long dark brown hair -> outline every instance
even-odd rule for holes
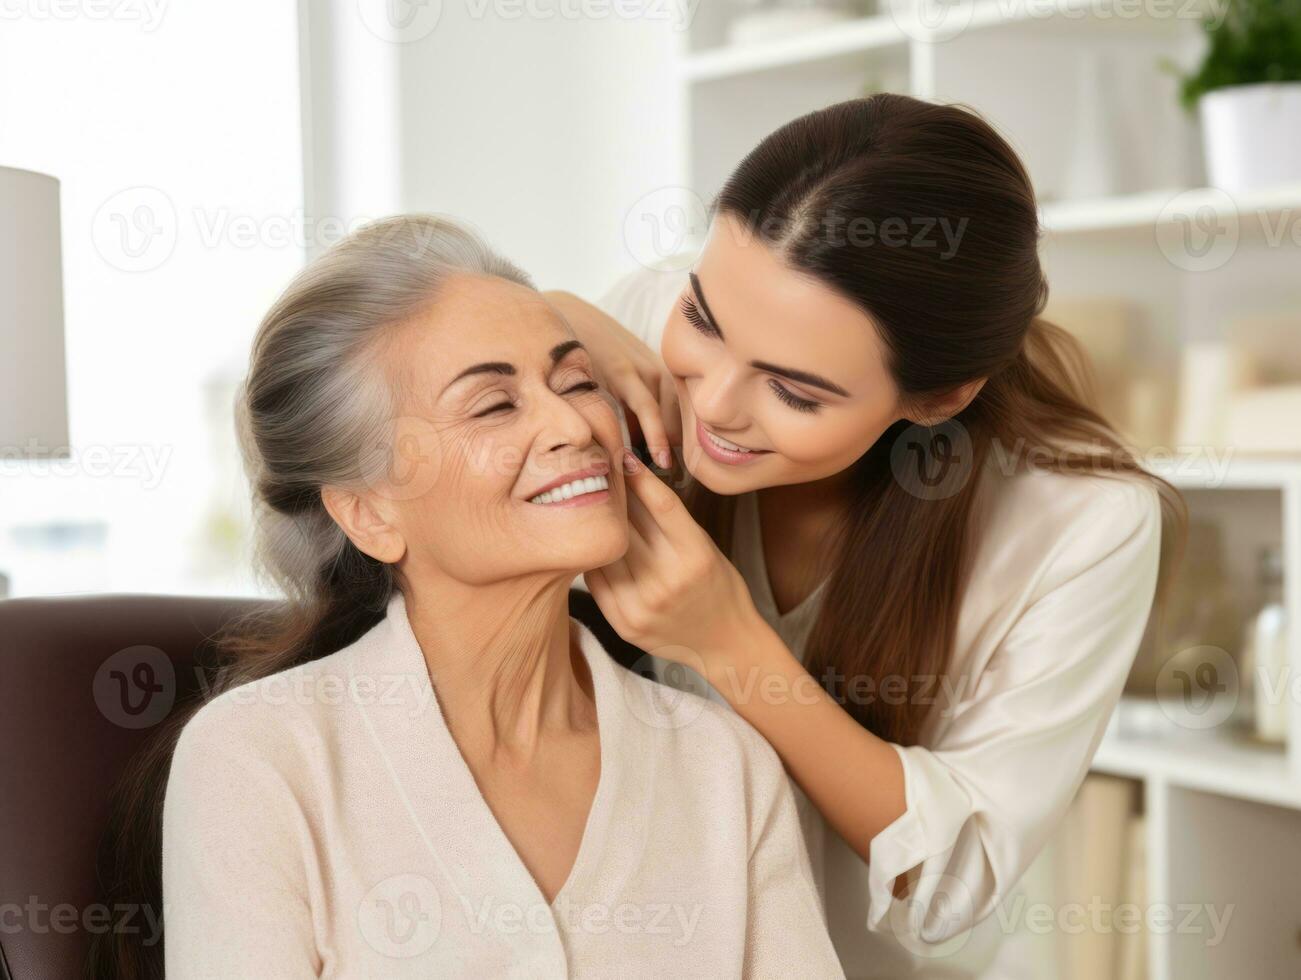
[[[397,582],[393,566],[375,560],[355,547],[325,510],[320,491],[325,486],[365,488],[388,472],[395,455],[390,421],[398,415],[394,375],[377,365],[390,329],[435,299],[444,280],[455,274],[494,276],[533,286],[527,274],[489,249],[470,229],[437,215],[403,215],[370,223],[338,243],[302,270],[264,317],[253,341],[248,374],[237,396],[235,410],[240,449],[251,486],[258,567],[284,593],[285,601],[265,603],[221,631],[205,697],[333,653],[355,641],[381,620]],[[161,872],[162,816],[170,761],[181,730],[203,701],[178,707],[134,760],[117,787],[100,852],[100,891],[108,906],[163,909]],[[89,975],[99,978],[163,978],[163,944],[143,945],[135,935],[115,931],[97,934],[90,953]]]
[[[960,603],[976,534],[975,503],[984,483],[981,476],[995,446],[1063,472],[1106,474],[1150,481],[1158,491],[1164,513],[1162,594],[1181,550],[1185,513],[1181,497],[1166,481],[1148,473],[1093,406],[1087,357],[1071,335],[1040,318],[1049,293],[1038,255],[1039,223],[1031,181],[1013,149],[985,120],[966,107],[932,104],[902,95],[880,94],[833,105],[797,118],[766,137],[738,164],[713,204],[713,215],[728,215],[790,267],[839,291],[869,316],[887,347],[890,372],[905,399],[919,405],[977,379],[988,379],[968,408],[928,430],[899,420],[850,468],[849,495],[820,612],[806,642],[805,665],[863,726],[902,746],[918,742],[954,647]],[[725,553],[730,554],[736,498],[716,494],[690,479],[683,492],[687,507]],[[920,465],[961,466],[952,487],[934,494],[910,480],[898,462],[904,449],[921,451]],[[907,685],[906,697],[847,697],[845,678],[897,678]]]

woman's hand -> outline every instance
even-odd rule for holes
[[[742,576],[688,512],[679,497],[632,454],[625,452],[623,465],[628,496],[630,546],[622,559],[585,573],[586,585],[607,619],[622,638],[656,656],[689,666],[713,684],[729,666],[737,668],[755,633],[765,627]],[[628,459],[636,468],[629,473]]]
[[[672,465],[671,447],[681,444],[681,420],[676,389],[657,352],[598,308],[571,293],[552,289],[542,293],[565,317],[590,354],[601,383],[623,403],[633,441],[643,438],[655,461],[664,469]]]

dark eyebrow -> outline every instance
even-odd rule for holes
[[[511,363],[500,361],[482,363],[471,366],[462,371],[445,386],[444,392],[457,382],[469,376],[485,373],[513,376],[517,373],[516,368]],[[574,349],[586,350],[583,344],[575,338],[556,345],[549,351],[549,360],[553,366]]]
[[[486,361],[480,364],[473,364],[449,381],[441,390],[447,390],[459,380],[472,375],[515,375],[515,364],[508,364],[504,361]]]
[[[826,390],[845,397],[851,397],[849,392],[842,387],[826,378],[816,374],[798,369],[778,366],[765,361],[752,361],[749,365],[762,371],[784,377],[797,382]],[[718,334],[720,339],[724,339],[723,333],[708,306],[696,274],[691,272],[689,278],[699,304],[701,313]]]
[[[581,349],[587,351],[583,344],[577,339],[572,339],[561,343],[552,348],[549,354],[550,361],[553,365],[557,363],[571,351],[575,349]]]
[[[785,377],[797,382],[823,389],[844,397],[850,397],[850,393],[840,386],[822,376],[797,369],[778,366],[762,361],[750,361],[751,366],[759,370]]]

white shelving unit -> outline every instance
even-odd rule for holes
[[[973,106],[1010,138],[1030,170],[1041,205],[1045,263],[1055,297],[1119,299],[1143,311],[1143,356],[1154,370],[1175,377],[1180,348],[1190,340],[1215,339],[1232,316],[1301,306],[1301,183],[1238,196],[1206,187],[1195,120],[1177,103],[1177,82],[1160,64],[1193,65],[1205,43],[1198,24],[1183,4],[1106,4],[1105,0],[986,0],[932,7],[929,28],[903,14],[903,4],[883,0],[878,14],[775,41],[739,47],[726,44],[726,5],[701,6],[681,49],[677,74],[685,135],[681,185],[708,203],[734,165],[764,134],[805,111],[883,89]],[[1209,902],[1234,914],[1221,942],[1177,928],[1148,931],[1149,978],[1301,977],[1301,703],[1292,699],[1287,750],[1253,744],[1224,730],[1133,730],[1119,711],[1094,760],[1094,771],[1133,780],[1143,788],[1148,906]],[[1149,464],[1183,491],[1194,516],[1209,516],[1225,528],[1232,574],[1245,585],[1258,546],[1282,544],[1293,687],[1301,676],[1301,458],[1222,458],[1175,448]],[[1191,220],[1214,222],[1232,230],[1234,247],[1207,268],[1170,258],[1170,237]]]

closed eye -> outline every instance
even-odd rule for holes
[[[514,408],[515,404],[512,400],[495,405],[475,414],[473,418],[479,418]],[[572,386],[563,393],[568,394],[581,391],[596,391],[600,386],[596,381],[585,381]]]
[[[481,418],[497,412],[510,409],[514,407],[514,402],[503,402],[477,413],[472,416],[474,418]]]
[[[776,395],[784,402],[797,410],[804,412],[816,412],[820,407],[822,403],[801,398],[790,391],[774,379],[770,379],[769,384]]]
[[[685,318],[704,334],[711,336],[719,336],[716,330],[704,317],[696,304],[689,295],[683,294],[680,303],[680,310]]]

